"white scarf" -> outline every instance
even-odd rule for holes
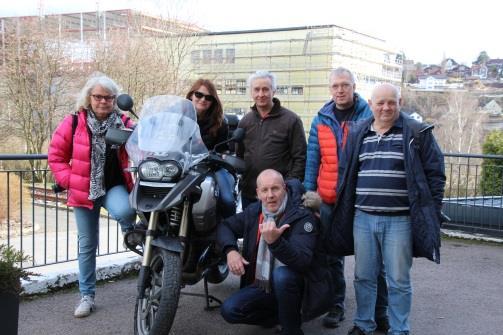
[[[263,289],[266,293],[270,293],[271,289],[270,279],[273,270],[279,266],[283,266],[285,265],[272,256],[267,244],[262,235],[260,237],[257,255],[255,274],[255,281],[258,286]],[[286,193],[281,205],[277,211],[273,213],[268,211],[262,204],[263,223],[271,220],[276,222],[277,226],[277,220],[284,211],[288,200],[288,196]]]

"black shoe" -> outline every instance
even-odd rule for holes
[[[339,326],[339,323],[345,319],[344,315],[344,311],[342,308],[338,307],[333,307],[323,318],[323,323],[324,327],[329,328],[335,328]]]
[[[360,329],[358,326],[354,325],[352,329],[349,331],[347,335],[373,335],[373,332],[367,332],[367,333]]]
[[[390,327],[389,323],[389,319],[386,317],[382,318],[380,318],[375,321],[377,326],[376,329],[377,331],[386,332],[388,331]]]

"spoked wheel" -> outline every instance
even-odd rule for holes
[[[144,299],[137,298],[135,309],[134,324],[135,334],[144,335],[159,335],[168,334],[173,322],[177,308],[179,299],[181,284],[181,264],[180,255],[163,249],[154,248],[152,259],[150,263],[151,270],[144,293]]]

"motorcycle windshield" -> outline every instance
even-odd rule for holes
[[[174,160],[180,163],[183,168],[184,172],[193,165],[204,159],[208,155],[208,151],[201,137],[199,127],[197,123],[197,115],[191,101],[177,96],[165,95],[150,98],[145,102],[141,111],[138,124],[129,138],[126,144],[126,149],[130,158],[135,166],[147,158],[156,158],[160,160]]]

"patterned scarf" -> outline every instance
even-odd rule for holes
[[[89,110],[87,114],[87,124],[92,134],[91,149],[91,170],[90,181],[89,200],[95,200],[105,194],[105,190],[104,173],[106,157],[106,149],[105,136],[106,132],[110,127],[117,128],[123,127],[122,121],[118,112],[114,111],[110,114],[106,120],[102,121],[98,120],[92,110]]]
[[[285,265],[273,257],[272,257],[271,253],[266,242],[261,234],[260,237],[256,261],[255,278],[255,283],[267,293],[271,293],[271,287],[270,280],[273,269]],[[277,223],[278,220],[285,210],[288,199],[288,195],[286,193],[282,203],[277,212],[269,212],[262,203],[262,214],[264,218],[263,223],[271,220]]]

